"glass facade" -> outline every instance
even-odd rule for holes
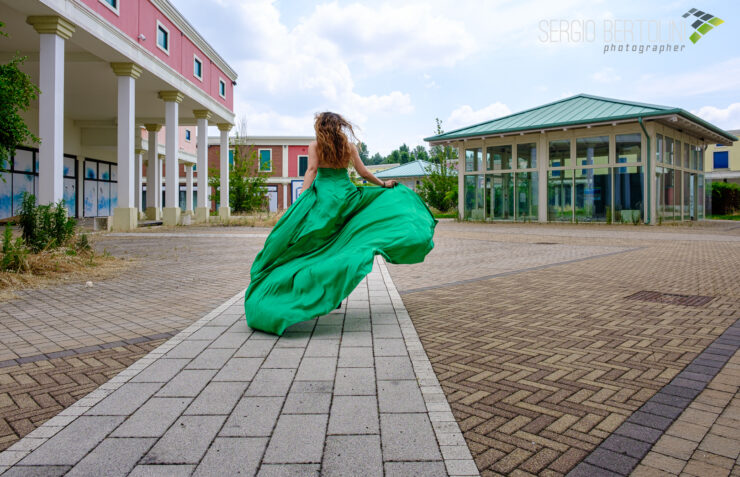
[[[486,151],[487,160],[486,161],[488,170],[508,170],[512,169],[512,145],[505,145],[501,146],[488,147]]]
[[[517,167],[520,169],[537,168],[537,150],[536,143],[527,143],[525,144],[517,144]]]
[[[470,220],[484,220],[484,198],[483,175],[466,175],[464,183],[464,218]]]
[[[591,168],[587,169],[576,169],[574,180],[575,184],[574,195],[575,205],[574,209],[575,213],[575,220],[578,222],[598,222],[611,221],[611,169],[607,168]]]
[[[520,221],[538,221],[538,190],[539,186],[538,181],[538,172],[518,172],[516,176],[517,212],[516,219]]]
[[[487,196],[486,219],[491,220],[514,220],[514,182],[512,173],[499,173],[497,174],[490,174],[486,175],[486,192]]]
[[[643,168],[639,166],[628,166],[614,168],[614,216],[613,221],[619,223],[633,223],[639,220],[643,220],[643,186],[644,182],[643,173]]]
[[[479,171],[482,169],[482,157],[480,148],[474,148],[472,149],[466,149],[465,154],[465,160],[466,172]]]

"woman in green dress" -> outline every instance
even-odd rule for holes
[[[338,307],[341,303],[371,270],[375,254],[381,254],[389,263],[406,264],[422,262],[433,247],[433,234],[437,221],[417,194],[402,184],[378,179],[362,163],[356,147],[349,139],[355,139],[352,125],[337,113],[325,112],[317,115],[314,125],[317,139],[309,145],[308,168],[305,175],[302,193],[277,222],[251,267],[251,280],[245,295],[245,311],[247,323],[251,328],[280,335],[291,325],[325,314]],[[349,179],[348,168],[351,164],[365,180],[381,187],[357,187]]]

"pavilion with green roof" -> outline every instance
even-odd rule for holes
[[[704,219],[706,189],[703,171],[703,154],[708,144],[731,145],[738,138],[682,109],[579,94],[571,97],[499,118],[425,138],[432,145],[450,145],[458,149],[459,210],[461,217],[470,220],[597,222],[657,224],[664,221]]]

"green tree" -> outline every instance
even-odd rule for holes
[[[448,211],[456,206],[458,198],[458,179],[454,172],[454,160],[457,157],[453,147],[446,146],[444,147],[436,146],[431,150],[435,154],[432,158],[433,163],[427,170],[428,175],[424,177],[418,189],[418,193],[427,204],[441,211]],[[436,129],[435,134],[443,134],[441,121],[436,117]]]
[[[360,141],[359,141],[357,145],[358,153],[360,158],[363,163],[363,164],[367,164],[369,159],[369,152],[367,146],[364,142]]]
[[[426,149],[423,145],[417,145],[411,152],[412,160],[418,160],[429,161],[429,155]]]
[[[229,204],[233,212],[240,213],[256,211],[267,207],[267,192],[266,185],[268,174],[259,171],[259,165],[256,147],[244,144],[246,137],[246,121],[242,119],[241,124],[237,127],[233,142],[233,164],[230,168],[229,175]],[[209,171],[209,185],[218,192],[220,188],[220,171],[212,167]]]
[[[412,160],[409,147],[404,143],[399,148],[400,163],[403,164],[410,162]]]
[[[6,168],[5,162],[18,145],[30,142],[39,142],[39,138],[32,134],[19,113],[28,110],[30,103],[38,97],[39,88],[33,84],[29,75],[21,71],[19,67],[27,58],[16,55],[8,64],[0,65],[0,169]],[[0,36],[7,37],[6,33],[0,31]],[[0,21],[0,29],[5,25]]]
[[[375,153],[368,161],[366,164],[369,165],[375,165],[383,163],[385,159],[380,153]]]

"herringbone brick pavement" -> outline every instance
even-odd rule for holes
[[[0,451],[5,449],[68,406],[80,399],[167,340],[161,339],[73,356],[33,362],[15,366],[0,368]]]
[[[492,225],[489,235],[477,225],[467,229],[466,224],[451,224],[437,241],[437,260],[446,261],[446,274],[431,273],[439,287],[402,296],[482,475],[564,475],[740,316],[740,288],[737,281],[740,247],[737,237],[729,233],[726,241],[716,240],[717,231],[712,229],[712,240],[700,241],[701,231],[656,232],[643,228],[654,237],[627,237],[616,234],[610,239],[606,226],[587,242],[593,246],[632,248],[625,252],[445,287],[462,277],[469,280],[468,271],[458,269],[457,258],[473,241],[488,240],[489,250],[479,254],[481,262],[509,259],[510,245],[500,246],[499,241],[518,243],[519,253],[527,255],[526,247],[543,247],[533,242],[550,240],[548,227],[528,228],[526,234]],[[641,290],[716,297],[703,307],[644,302],[625,298]],[[399,289],[412,291],[430,285],[422,263],[411,267],[389,267]],[[583,247],[585,240],[574,227],[570,233],[556,236],[562,247]]]

